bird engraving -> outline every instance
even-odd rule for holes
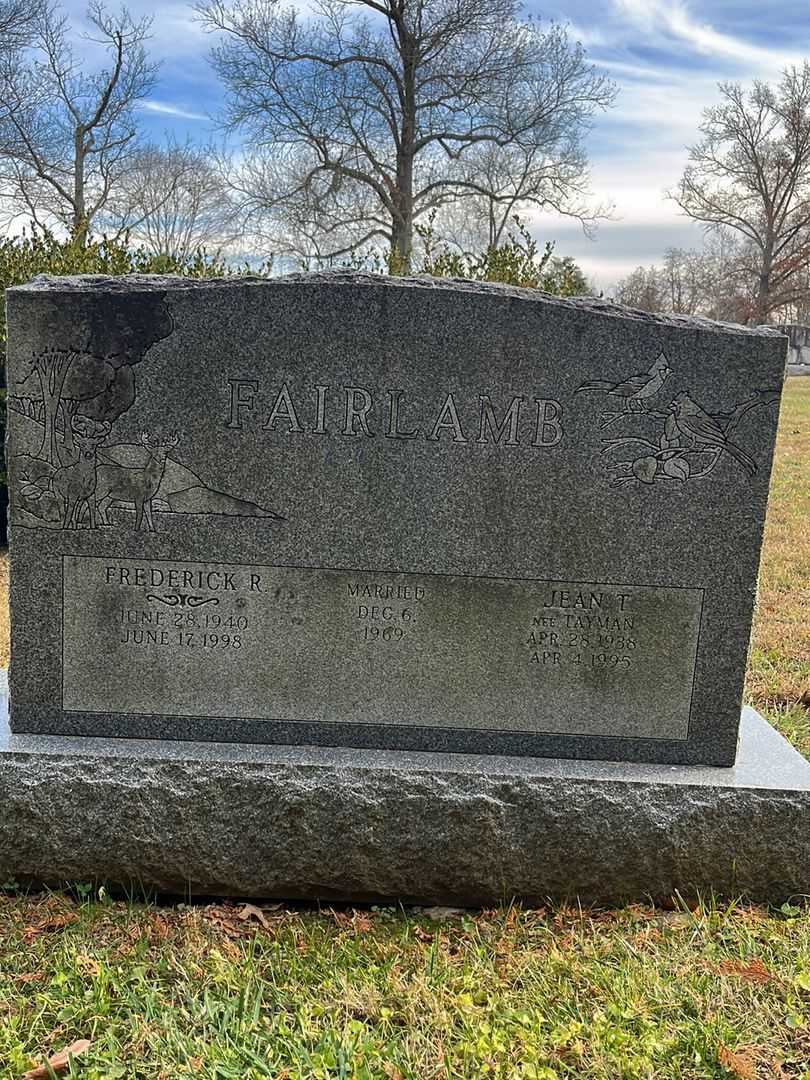
[[[646,411],[650,399],[657,395],[672,371],[665,354],[661,352],[648,370],[618,382],[607,380],[597,380],[581,384],[577,389],[577,393],[585,391],[597,391],[606,393],[610,396],[624,399],[627,411]]]
[[[753,411],[779,404],[780,391],[765,387],[751,391],[748,397],[725,411],[709,412],[699,404],[692,390],[677,390],[669,401],[655,401],[673,372],[663,350],[647,371],[616,382],[606,379],[590,380],[581,384],[575,392],[600,392],[621,402],[619,411],[602,413],[597,420],[597,430],[602,431],[624,418],[623,431],[603,440],[602,452],[612,488],[626,485],[661,486],[676,490],[679,486],[711,475],[726,455],[734,460],[751,479],[757,474],[758,466],[751,454],[732,438],[742,421]]]
[[[618,411],[603,413],[599,425],[600,430],[610,426],[628,413],[649,413],[652,400],[661,390],[668,377],[673,373],[663,350],[647,371],[637,374],[616,382],[609,380],[594,380],[581,384],[575,392],[599,392],[620,400],[621,406]]]
[[[749,454],[729,439],[717,419],[702,409],[687,392],[683,391],[677,394],[670,404],[669,408],[673,415],[673,422],[667,425],[671,432],[673,428],[687,441],[689,446],[695,449],[705,447],[711,450],[725,451],[745,469],[749,476],[753,476],[757,470],[757,465]]]

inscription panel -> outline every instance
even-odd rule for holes
[[[687,739],[703,594],[702,589],[278,566],[233,565],[77,556],[63,556],[62,691],[65,711],[345,723],[682,740]]]

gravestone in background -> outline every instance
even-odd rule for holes
[[[124,828],[96,854],[97,871],[119,879],[135,873],[168,887],[182,876],[204,889],[323,895],[451,895],[473,899],[564,889],[553,867],[569,866],[571,892],[651,891],[650,864],[667,865],[659,822],[672,821],[671,858],[681,876],[746,862],[721,816],[750,813],[739,777],[757,775],[750,755],[767,745],[770,822],[755,840],[756,855],[807,796],[793,794],[803,770],[780,740],[752,717],[743,772],[722,773],[735,762],[745,665],[785,356],[785,340],[777,332],[644,315],[590,300],[563,302],[535,292],[462,283],[338,274],[277,280],[45,279],[9,292],[9,359],[12,627],[10,758],[20,769],[25,747],[71,756],[70,775],[96,778],[68,815],[78,830],[89,800]],[[179,858],[177,824],[197,802],[185,786],[208,789],[192,826],[208,839]],[[691,806],[694,794],[714,815],[697,812],[686,858],[672,805]],[[581,764],[573,759],[703,765],[704,772]],[[645,852],[637,872],[625,870],[627,828]],[[138,785],[138,803],[113,811],[116,785]],[[605,811],[617,784],[634,805],[618,817]],[[482,797],[503,805],[494,818],[463,808]],[[470,851],[490,860],[497,849],[510,865],[484,871]],[[214,801],[236,812],[238,831],[217,816]],[[330,871],[328,852],[343,843],[350,855]],[[778,857],[771,892],[792,877]],[[594,881],[599,845],[613,861]],[[402,806],[419,811],[402,838]],[[566,848],[576,829],[585,830],[575,857]],[[518,775],[527,787],[513,800],[506,791]],[[170,871],[153,865],[162,845]]]
[[[810,375],[810,327],[799,324],[790,324],[779,328],[788,338],[787,370],[789,375]]]

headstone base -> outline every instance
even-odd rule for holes
[[[738,763],[731,769],[405,752],[11,735],[4,719],[0,738],[0,883],[93,881],[178,894],[363,901],[402,900],[477,905],[518,898],[531,902],[564,897],[604,903],[707,891],[775,902],[810,891],[810,766],[757,712],[744,710]]]

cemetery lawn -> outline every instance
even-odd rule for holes
[[[0,1076],[16,1079],[50,1053],[83,1039],[91,1042],[69,1074],[88,1080],[177,1080],[181,1077],[231,1080],[420,1080],[470,1078],[705,1080],[716,1078],[807,1080],[810,1076],[810,907],[787,905],[776,912],[737,904],[668,910],[636,905],[619,910],[585,911],[569,908],[452,913],[405,910],[287,910],[281,906],[158,906],[109,900],[82,887],[88,897],[0,895]]]
[[[13,1079],[79,1039],[91,1042],[64,1074],[88,1080],[176,1080],[185,1076],[213,1080],[339,1080],[455,1080],[459,1078],[623,1080],[627,1078],[690,1080],[810,1080],[810,907],[797,899],[775,911],[742,903],[686,905],[675,898],[669,910],[636,904],[619,910],[580,910],[570,907],[463,912],[389,908],[320,910],[287,905],[181,904],[115,899],[81,882],[72,893],[23,894],[12,882],[0,886],[0,1080]],[[747,689],[748,698],[810,757],[810,378],[790,380],[784,399]],[[0,624],[0,660],[8,662],[6,605]],[[5,591],[7,568],[2,561],[0,585]]]
[[[753,639],[747,678],[747,700],[768,717],[797,748],[810,758],[810,377],[793,377],[788,380],[783,397],[761,566],[758,601],[753,627]]]

